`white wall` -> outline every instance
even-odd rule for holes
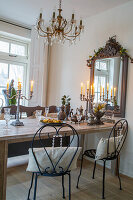
[[[60,105],[60,100],[62,95],[67,94],[72,98],[71,105],[75,108],[81,105],[86,106],[79,100],[80,88],[80,82],[89,80],[89,70],[86,65],[86,60],[88,59],[89,55],[93,55],[94,49],[98,49],[99,47],[104,46],[109,37],[116,35],[119,42],[126,48],[127,48],[131,56],[133,57],[133,1],[132,1],[123,5],[107,11],[101,14],[92,17],[85,20],[85,32],[82,36],[80,41],[76,43],[76,45],[70,47],[66,45],[65,46],[53,45],[51,53],[50,74],[48,102],[50,106],[51,104]],[[129,123],[129,130],[128,135],[124,149],[121,156],[121,164],[120,168],[121,172],[129,176],[133,176],[133,122],[132,124],[133,108],[132,102],[133,94],[132,88],[133,80],[132,78],[133,74],[133,64],[129,63],[128,79],[127,92],[126,117]],[[95,143],[95,137],[88,137],[88,140]],[[89,147],[90,142],[86,145]]]
[[[16,36],[21,38],[22,40],[22,38],[26,39],[24,38],[30,39],[31,35],[31,30],[30,30],[23,28],[13,25],[11,25],[11,24],[0,21],[0,32],[3,32],[5,36],[6,33],[7,35],[10,34],[10,36],[14,36],[14,34],[16,38]]]

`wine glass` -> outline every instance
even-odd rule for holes
[[[77,111],[77,115],[76,115],[78,122],[78,127],[79,125],[79,124],[81,120],[82,116],[80,112],[79,111],[78,109]]]
[[[4,118],[6,122],[6,124],[5,129],[8,130],[9,129],[8,124],[9,120],[10,122],[10,108],[4,108]]]
[[[49,111],[49,107],[45,107],[45,111],[46,117],[47,118]]]
[[[36,112],[35,114],[38,124],[39,127],[39,123],[41,119],[42,111],[43,110],[36,110]]]
[[[59,117],[61,109],[62,108],[58,107],[57,113],[57,117],[59,120]]]

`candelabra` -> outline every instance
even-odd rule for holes
[[[109,103],[109,102],[114,104],[115,107],[116,105],[116,96],[112,96],[112,93],[109,100],[109,91],[107,91],[107,94],[103,95],[105,94],[101,95],[100,96],[100,101],[106,102],[106,110],[107,110]]]
[[[85,97],[85,94],[82,94],[81,92],[80,96],[80,100],[82,101],[86,101],[86,107],[85,118],[87,121],[88,117],[88,113],[89,105],[90,102],[91,107],[91,111],[93,107],[94,95],[92,92],[89,96],[89,89],[87,89],[87,93]]]
[[[33,91],[30,91],[30,97],[29,98],[25,98],[27,97],[23,95],[21,89],[19,89],[18,91],[17,89],[17,94],[12,96],[13,97],[9,97],[8,89],[7,92],[7,98],[10,99],[16,98],[17,100],[17,106],[16,117],[16,121],[13,121],[11,124],[11,125],[16,126],[24,126],[23,121],[22,123],[19,119],[20,111],[19,106],[20,108],[20,99],[25,99],[29,101],[30,100],[31,100],[33,93]]]

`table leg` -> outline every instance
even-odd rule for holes
[[[6,200],[6,187],[7,171],[7,165],[8,149],[8,145],[7,141],[0,141],[0,200]]]

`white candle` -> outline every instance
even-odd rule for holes
[[[109,83],[107,83],[107,92],[109,92]]]
[[[32,79],[31,82],[30,91],[33,92],[33,87],[34,81]]]
[[[21,90],[21,79],[19,77],[18,82],[18,90]]]
[[[116,88],[114,88],[114,98],[116,95]]]
[[[7,85],[7,92],[9,89],[9,80],[8,78]]]
[[[112,96],[112,86],[111,88],[111,98]]]
[[[84,88],[83,95],[85,95],[85,85],[82,87]]]
[[[87,81],[87,90],[89,90],[89,81]]]
[[[83,92],[83,82],[81,82],[81,95]]]
[[[102,85],[100,88],[100,98],[102,95]]]
[[[95,88],[93,83],[93,85],[93,96],[94,94]]]

